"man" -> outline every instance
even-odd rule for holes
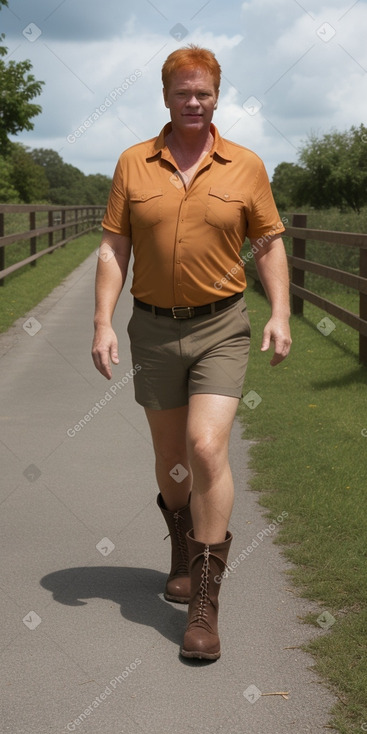
[[[92,352],[95,365],[106,378],[111,379],[111,363],[118,364],[117,338],[112,327],[112,316],[126,276],[132,243],[134,253],[133,314],[128,326],[133,361],[141,366],[134,379],[136,401],[145,408],[156,456],[156,476],[159,489],[158,504],[167,523],[171,539],[171,569],[165,589],[165,598],[189,604],[188,621],[181,652],[184,657],[216,659],[221,655],[218,628],[218,578],[224,570],[232,537],[227,529],[233,505],[233,483],[228,460],[228,443],[246,371],[250,331],[243,291],[247,284],[239,253],[246,236],[250,239],[259,274],[272,308],[272,316],[264,328],[262,350],[275,345],[271,365],[278,365],[290,350],[288,275],[287,262],[280,234],[283,230],[262,161],[251,151],[221,138],[212,121],[219,95],[220,67],[212,52],[192,45],[169,54],[162,71],[164,101],[171,118],[158,137],[132,147],[119,156],[107,208],[96,279],[95,335]]]

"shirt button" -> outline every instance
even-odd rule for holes
[[[141,195],[141,200],[145,200],[146,199],[146,195],[144,194]]]
[[[229,194],[227,192],[225,195],[224,193],[224,198],[227,199],[229,198]]]

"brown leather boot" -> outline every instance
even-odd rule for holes
[[[221,653],[218,632],[218,610],[219,606],[218,599],[222,578],[221,574],[225,570],[230,546],[233,536],[228,530],[225,541],[217,544],[209,545],[196,541],[191,530],[187,535],[190,564],[191,592],[188,613],[188,622],[181,651],[181,655],[188,658],[201,658],[214,660],[219,658]]]
[[[192,522],[190,508],[190,503],[181,509],[176,511],[170,511],[166,509],[162,495],[158,493],[157,500],[157,504],[161,511],[166,522],[171,540],[171,569],[166,583],[164,596],[166,600],[182,603],[188,603],[190,599],[190,588],[189,561],[186,536],[187,532],[192,529]]]

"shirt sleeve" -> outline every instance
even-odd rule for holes
[[[125,236],[131,236],[130,218],[129,205],[124,184],[123,167],[123,156],[120,156],[119,160],[116,166],[114,174],[105,214],[102,223],[103,227],[115,233]]]
[[[284,225],[280,218],[273,196],[268,176],[263,162],[260,160],[251,202],[247,216],[248,220],[247,237],[254,239],[267,235],[271,236],[278,233],[280,234],[285,231]]]

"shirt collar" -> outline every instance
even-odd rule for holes
[[[213,145],[210,153],[214,158],[214,155],[227,162],[231,162],[232,160],[228,150],[224,139],[220,135],[215,125],[211,123],[210,129],[214,139]],[[154,140],[146,158],[147,161],[159,155],[162,155],[166,147],[165,142],[165,137],[172,129],[172,125],[170,121],[163,127],[158,136]]]

